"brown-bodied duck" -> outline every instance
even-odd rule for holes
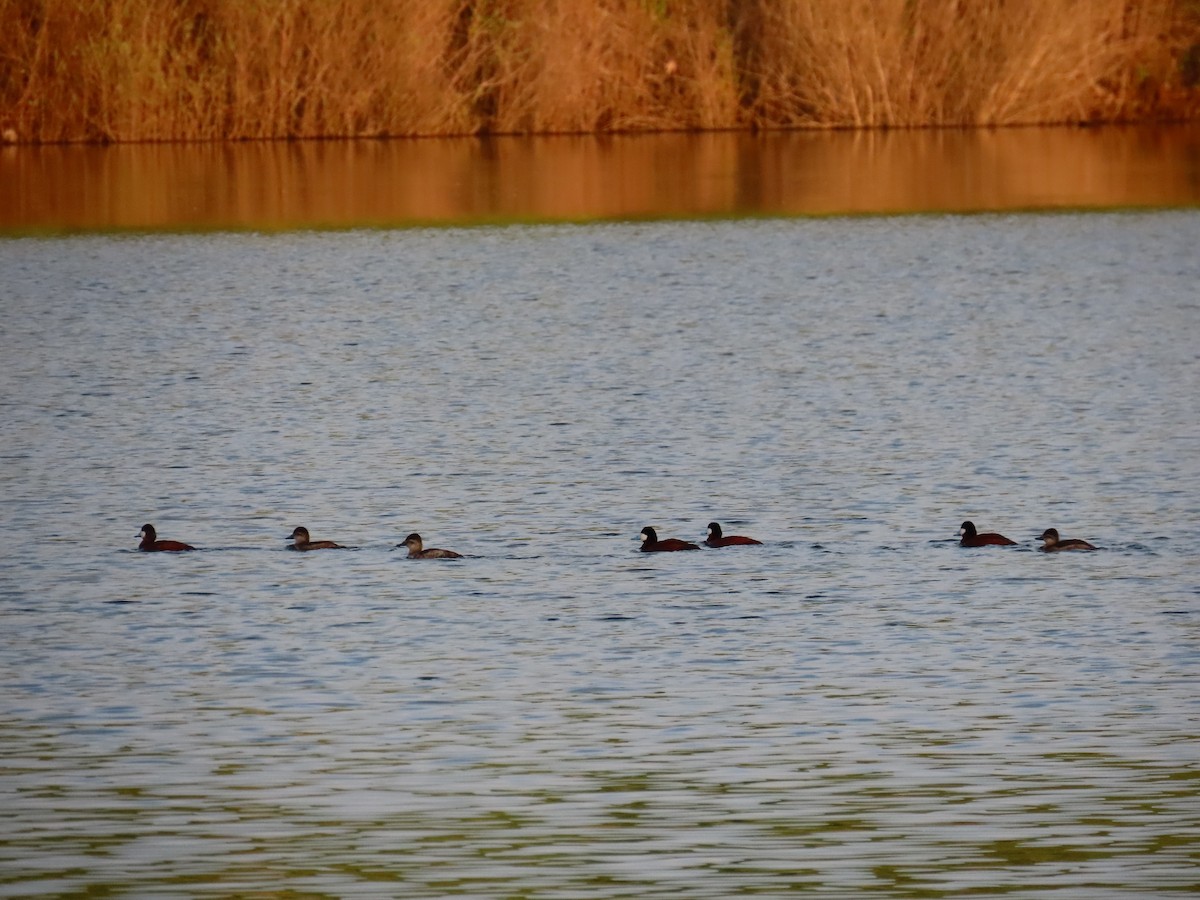
[[[424,548],[421,536],[417,533],[410,533],[401,544],[396,546],[408,548],[408,558],[419,559],[456,559],[463,558],[461,554],[451,550],[436,548]]]

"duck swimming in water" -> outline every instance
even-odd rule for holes
[[[147,552],[179,552],[196,550],[196,548],[188,544],[172,540],[157,540],[155,527],[151,524],[144,524],[139,535],[141,540],[138,549]]]
[[[435,548],[424,549],[421,536],[415,532],[406,537],[404,541],[397,546],[408,548],[408,558],[421,559],[456,559],[463,558],[461,554],[450,550]]]
[[[673,538],[662,540],[658,540],[656,532],[654,528],[648,526],[643,528],[639,536],[642,542],[640,552],[666,552],[690,550],[698,550],[699,546],[689,542]]]
[[[977,533],[975,525],[970,521],[965,521],[960,528],[961,539],[960,546],[967,547],[976,547],[996,545],[1014,545],[1018,543],[998,533]]]
[[[289,537],[293,542],[287,549],[299,551],[308,551],[326,549],[346,549],[342,546],[330,540],[312,541],[308,529],[303,526],[297,526]]]
[[[749,537],[738,535],[723,535],[722,528],[718,522],[710,522],[707,527],[707,537],[704,543],[707,547],[716,548],[739,545],[761,545],[761,541]]]
[[[1060,539],[1059,534],[1055,528],[1047,528],[1039,538],[1045,542],[1040,549],[1044,552],[1054,552],[1072,550],[1097,550],[1095,546],[1084,540],[1078,539]]]

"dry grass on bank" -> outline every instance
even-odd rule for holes
[[[1195,117],[1200,107],[1200,0],[354,0],[0,0],[0,124],[10,138],[35,141],[213,139],[783,127],[860,127],[1122,121],[1160,117]]]

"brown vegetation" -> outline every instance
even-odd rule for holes
[[[1200,0],[0,0],[0,125],[5,139],[42,142],[623,131],[762,127],[887,127],[1119,121],[1195,117],[1200,110]]]

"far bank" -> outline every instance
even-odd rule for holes
[[[7,143],[106,142],[535,134],[594,134],[684,130],[880,128],[1188,120],[1200,114],[1200,6],[1175,0],[877,0],[873,2],[666,0],[324,0],[312,3],[226,0],[0,0],[0,139]]]

